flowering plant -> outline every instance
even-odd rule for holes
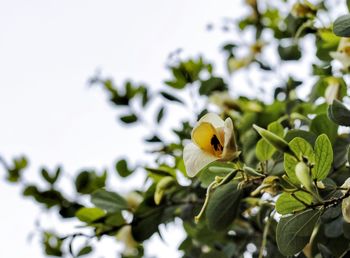
[[[76,174],[73,183],[75,198],[61,190],[58,180],[64,171],[59,167],[51,172],[44,168],[39,171],[46,185],[24,181],[22,175],[27,166],[26,157],[15,158],[12,163],[1,159],[7,173],[7,181],[23,185],[23,195],[32,198],[48,210],[59,213],[63,221],[72,218],[91,231],[82,233],[80,228],[73,228],[74,233],[63,235],[41,228],[43,246],[46,254],[62,257],[87,255],[94,250],[94,240],[109,235],[125,245],[120,257],[147,257],[147,244],[142,244],[159,232],[159,226],[179,219],[186,235],[179,247],[184,257],[204,258],[213,257],[350,257],[350,151],[350,114],[348,93],[350,54],[350,17],[346,15],[336,19],[332,1],[266,1],[250,0],[245,3],[247,11],[241,20],[226,23],[224,28],[235,36],[222,47],[227,70],[221,74],[214,71],[214,66],[202,57],[186,59],[178,57],[175,62],[169,64],[170,76],[161,90],[131,82],[118,86],[110,79],[95,75],[91,80],[91,84],[103,87],[110,96],[111,103],[122,112],[120,122],[130,126],[144,123],[146,115],[156,110],[154,123],[145,145],[153,150],[148,154],[154,161],[146,164],[136,164],[135,160],[119,159],[114,166],[121,180],[128,180],[143,175],[146,182],[137,189],[131,189],[129,194],[106,186],[112,171],[83,170]],[[172,140],[162,137],[163,123],[175,121],[166,114],[175,106],[183,110],[184,121],[177,123],[172,130]],[[81,247],[76,243],[77,237],[86,240]]]

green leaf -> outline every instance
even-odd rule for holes
[[[158,231],[158,227],[161,223],[165,223],[170,220],[174,219],[175,210],[177,210],[179,206],[171,205],[167,207],[167,206],[161,204],[157,206],[154,202],[154,196],[155,184],[146,192],[146,196],[142,203],[140,204],[134,214],[133,219],[131,224],[132,228],[132,234],[135,240],[140,242],[149,239],[154,233]]]
[[[218,231],[225,230],[232,223],[235,218],[237,214],[241,197],[242,190],[237,188],[237,184],[229,183],[217,189],[212,195],[209,201],[208,206],[206,210],[206,216],[208,227],[213,230]]]
[[[76,257],[77,257],[81,256],[86,255],[92,252],[92,250],[93,250],[91,246],[85,246],[78,251],[80,252],[78,252]]]
[[[105,221],[104,221],[106,225],[112,226],[115,227],[119,227],[126,224],[124,223],[126,223],[124,218],[121,212],[115,212],[117,213],[112,213],[107,215]]]
[[[75,184],[77,192],[84,194],[89,194],[100,188],[104,187],[107,176],[107,174],[105,171],[101,176],[97,175],[95,171],[82,171],[77,177],[75,181]]]
[[[261,161],[265,161],[271,159],[276,150],[274,147],[265,140],[264,139],[260,139],[257,143],[256,148],[256,154],[257,158]]]
[[[116,166],[115,166],[118,173],[121,177],[127,177],[133,173],[133,171],[128,168],[127,161],[124,159],[119,160],[116,164]]]
[[[346,14],[339,17],[335,20],[333,27],[333,31],[337,36],[344,37],[350,37],[350,14]]]
[[[135,114],[130,114],[128,115],[124,115],[119,118],[121,121],[127,124],[129,124],[137,122],[138,118]]]
[[[14,158],[13,160],[13,164],[11,167],[7,168],[8,175],[7,176],[7,180],[10,182],[18,182],[21,178],[23,171],[28,165],[28,163],[27,159],[23,156],[22,157]]]
[[[282,138],[276,134],[269,131],[258,126],[254,124],[253,126],[254,128],[262,137],[264,139],[274,147],[278,150],[284,153],[290,153],[292,156],[293,154],[287,142]]]
[[[292,151],[297,155],[300,160],[304,157],[305,157],[312,163],[315,159],[315,155],[312,147],[307,141],[302,138],[298,137],[296,137],[288,143]],[[285,154],[284,157],[284,167],[287,174],[291,182],[299,185],[300,184],[295,174],[295,167],[299,161],[293,156],[289,155],[290,154]]]
[[[227,90],[227,86],[223,79],[219,77],[212,77],[207,80],[201,82],[201,84],[199,88],[199,94],[202,95],[210,95],[212,92],[217,91],[223,91]]]
[[[343,230],[343,225],[344,221],[341,215],[339,217],[332,221],[324,224],[324,232],[326,237],[331,238],[335,238],[339,237],[344,233]]]
[[[322,257],[323,258],[334,258],[333,254],[332,253],[326,246],[320,243],[318,243],[317,246],[319,250]]]
[[[292,194],[285,192],[280,195],[276,203],[275,207],[277,212],[283,215],[293,213],[304,210],[306,208],[305,204],[311,204],[313,200],[313,196],[303,191],[299,191]]]
[[[288,131],[285,137],[285,139],[288,143],[289,142],[293,139],[297,137],[303,138],[304,139],[312,145],[314,145],[315,141],[317,137],[314,133],[307,131],[296,129],[292,129]]]
[[[160,94],[166,99],[173,102],[177,102],[183,104],[183,101],[171,94],[163,91],[161,91]]]
[[[260,139],[257,144],[256,147],[256,154],[257,158],[261,161],[265,161],[271,159],[276,150],[275,148],[264,139]],[[283,137],[284,133],[284,131],[283,127],[280,123],[276,122],[274,122],[270,124],[269,123],[268,130],[280,137]]]
[[[199,181],[201,182],[201,186],[206,188],[207,187],[215,180],[215,177],[223,177],[235,169],[235,168],[232,167],[232,164],[228,164],[223,162],[214,161],[208,165],[203,168],[199,173]]]
[[[44,179],[50,184],[52,185],[56,182],[59,177],[61,173],[61,169],[59,166],[56,170],[55,174],[54,175],[50,175],[50,173],[46,170],[48,169],[42,168],[41,170],[41,174]]]
[[[294,45],[284,46],[286,47],[279,45],[278,48],[278,52],[282,60],[289,61],[293,60],[297,60],[301,58],[301,53],[298,45],[292,44]]]
[[[335,123],[339,125],[348,126],[350,126],[350,110],[338,100],[334,100],[332,104],[329,106],[328,111],[328,115],[331,120]]]
[[[313,231],[314,227],[318,220],[320,216],[321,212],[318,210],[307,210],[297,214],[281,218],[277,226],[276,233],[276,239],[278,247],[282,254],[286,256],[292,256],[297,253],[301,251],[309,241],[311,235]]]
[[[319,114],[321,115],[317,115],[312,121],[310,127],[310,131],[316,134],[317,135],[326,134],[329,138],[331,142],[335,142],[334,141],[337,135],[338,126],[331,121],[327,116],[326,114]]]
[[[114,192],[110,192],[102,189],[94,192],[91,196],[91,202],[97,207],[105,210],[112,213],[115,212],[128,209],[128,207],[127,203],[123,197],[118,194]]]
[[[157,123],[159,124],[162,120],[164,116],[165,108],[164,106],[160,108],[157,115]]]
[[[313,178],[318,180],[322,180],[326,178],[331,168],[331,167],[333,160],[333,154],[332,145],[330,141],[327,136],[328,135],[322,134],[316,139],[315,146],[315,165],[313,169],[312,170]]]
[[[85,207],[78,210],[75,215],[79,220],[87,223],[91,223],[105,215],[105,211],[101,210],[103,209],[95,208],[87,208]]]

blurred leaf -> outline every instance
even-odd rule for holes
[[[79,251],[76,256],[79,257],[81,256],[86,255],[92,252],[92,250],[93,250],[91,246],[85,246],[83,247],[79,250]]]
[[[101,189],[96,191],[91,195],[91,202],[97,207],[106,210],[106,211],[111,213],[123,210],[127,210],[129,208],[128,207],[127,203],[123,197],[118,194],[114,192],[111,192],[104,190]]]
[[[137,122],[138,118],[135,114],[127,114],[129,115],[124,115],[119,117],[119,119],[123,122],[127,124],[129,124]]]
[[[43,238],[42,242],[43,242],[45,252],[47,255],[61,257],[63,254],[61,249],[62,247],[63,242],[59,237],[52,233],[48,232],[44,232]]]
[[[181,61],[178,65],[170,67],[171,72],[172,70],[173,79],[164,82],[169,86],[178,89],[183,89],[188,83],[190,84],[198,80],[200,72],[205,69],[210,72],[211,72],[211,66],[203,62],[202,58],[200,58],[197,60],[190,59],[185,61]]]
[[[328,223],[324,224],[324,230],[325,236],[331,238],[335,238],[340,237],[343,233],[343,221],[342,216],[339,216],[338,218]]]
[[[322,256],[322,258],[334,258],[334,257],[331,251],[324,245],[320,243],[317,244],[317,245],[320,252]]]
[[[13,161],[13,165],[9,167],[8,168],[7,172],[8,172],[7,176],[7,180],[10,182],[18,182],[21,178],[23,171],[28,165],[28,163],[27,159],[23,156],[22,157],[14,158]]]
[[[207,80],[203,81],[202,80],[199,89],[199,94],[202,95],[206,95],[208,96],[215,91],[224,91],[228,89],[226,84],[222,78],[218,77],[212,77]]]
[[[105,186],[105,183],[107,176],[106,170],[101,176],[97,175],[95,171],[83,171],[78,174],[78,175],[75,181],[75,184],[77,192],[84,194],[89,194],[95,191],[96,190],[101,188]]]
[[[82,205],[76,202],[63,202],[60,208],[59,213],[62,217],[63,218],[70,218],[75,217],[76,212],[81,208],[83,207]]]
[[[348,126],[350,126],[350,110],[338,100],[334,100],[334,102],[329,106],[328,111],[328,115],[331,120],[335,123],[339,125]]]
[[[165,108],[163,105],[159,110],[157,116],[157,123],[159,124],[162,120],[164,116]]]
[[[346,14],[339,17],[334,21],[333,27],[333,31],[335,35],[342,37],[350,37],[350,14]]]
[[[288,143],[289,142],[296,137],[298,137],[302,138],[308,142],[313,146],[316,140],[317,136],[312,132],[296,129],[290,129],[292,130],[288,130],[287,135],[286,133],[285,139]]]
[[[127,161],[124,159],[119,160],[116,164],[116,169],[118,173],[121,177],[127,177],[133,173],[133,170],[129,169],[128,166]]]
[[[183,104],[183,101],[171,94],[167,92],[163,91],[161,91],[160,94],[166,99],[170,101],[177,102]]]
[[[301,53],[299,49],[299,46],[297,45],[281,46],[281,44],[278,48],[278,52],[282,60],[288,61],[297,60],[301,58]]]
[[[324,61],[329,62],[334,59],[329,55],[330,52],[338,50],[337,49],[339,41],[339,37],[334,34],[330,29],[320,29],[317,34],[316,41],[316,46],[317,48],[316,55],[320,60]]]
[[[116,212],[114,213],[109,214],[106,216],[105,223],[108,225],[116,227],[119,227],[125,224],[126,223],[124,218],[121,212]]]
[[[102,209],[96,208],[84,208],[86,207],[79,209],[76,214],[76,216],[80,221],[88,223],[91,223],[105,215],[105,213]]]
[[[49,175],[51,174],[46,170],[48,169],[42,168],[41,170],[41,174],[44,179],[50,184],[52,185],[56,182],[59,177],[61,173],[61,169],[62,168],[58,167],[53,175]]]
[[[146,196],[142,203],[140,204],[135,213],[131,224],[132,228],[132,235],[135,240],[140,242],[146,240],[151,237],[154,233],[158,231],[158,227],[161,223],[165,223],[174,218],[174,214],[177,207],[175,206],[171,206],[167,207],[161,204],[157,206],[154,202],[154,198],[155,184],[146,192]]]
[[[316,134],[317,136],[322,134],[326,134],[331,142],[334,142],[337,135],[338,126],[329,119],[326,114],[319,114],[321,115],[317,115],[312,121],[310,127],[310,131]]]

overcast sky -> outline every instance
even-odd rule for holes
[[[120,83],[129,78],[147,83],[153,87],[159,87],[168,74],[164,68],[169,53],[180,47],[186,56],[204,53],[208,59],[217,61],[219,70],[224,65],[219,53],[219,47],[224,40],[230,37],[217,30],[209,33],[205,28],[208,23],[221,24],[222,18],[237,16],[241,10],[234,6],[241,1],[223,0],[219,1],[201,0],[131,0],[127,1],[115,0],[0,0],[0,154],[8,160],[20,154],[26,154],[30,160],[30,169],[26,171],[26,181],[37,180],[37,169],[41,164],[52,168],[59,164],[64,164],[65,171],[74,175],[79,169],[89,167],[101,168],[110,167],[117,158],[126,155],[135,159],[142,154],[142,149],[137,147],[141,137],[140,130],[127,130],[116,123],[116,112],[108,103],[105,94],[96,88],[88,88],[86,81],[99,69],[105,74],[113,76],[116,82]],[[40,213],[40,209],[31,200],[20,198],[21,189],[0,180],[1,207],[0,228],[1,256],[14,258],[31,257],[44,257],[36,237],[31,243],[27,242],[28,234],[34,230],[34,221]],[[155,238],[148,253],[153,254],[167,252],[167,258],[180,256],[175,251],[178,242],[184,236],[173,227],[168,234],[164,233],[167,244],[162,244]],[[103,254],[107,257],[115,257],[115,241],[105,240]],[[2,178],[4,171],[0,168]]]

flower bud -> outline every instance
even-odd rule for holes
[[[313,188],[312,181],[310,175],[310,170],[308,166],[303,162],[301,161],[302,162],[298,162],[295,168],[296,177],[297,177],[300,182],[305,188],[311,192],[313,192]]]
[[[136,210],[140,204],[143,200],[143,198],[139,193],[135,192],[129,192],[125,197],[126,200],[129,208],[132,210]]]
[[[312,4],[308,2],[302,3],[298,2],[293,5],[292,10],[291,12],[294,17],[300,18],[311,17],[315,16],[317,9]]]
[[[342,212],[344,220],[348,223],[350,223],[350,197],[346,197],[342,202]],[[348,178],[343,184],[341,187],[342,188],[350,188],[350,178]],[[342,193],[344,194],[349,190],[342,190]]]
[[[348,223],[350,223],[350,197],[346,198],[342,201],[342,212],[344,220]]]
[[[253,127],[264,139],[278,150],[284,153],[287,153],[291,155],[295,156],[294,152],[291,150],[287,142],[282,138],[273,133],[254,124]]]
[[[132,235],[131,225],[126,225],[119,230],[116,236],[117,240],[121,241],[123,243],[124,247],[123,254],[126,256],[134,256],[138,254],[138,252],[137,248],[138,244],[134,239]]]
[[[169,176],[167,176],[163,178],[157,184],[154,196],[154,201],[158,206],[163,198],[165,191],[172,187],[174,184],[175,186],[176,181],[173,177]]]

